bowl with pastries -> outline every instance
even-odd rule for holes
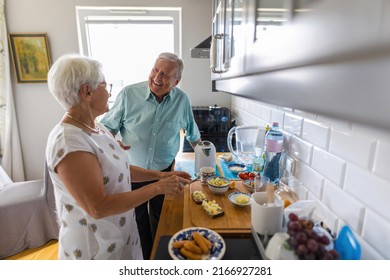
[[[230,181],[228,178],[219,176],[214,176],[207,179],[207,184],[210,191],[215,194],[224,194],[229,189],[230,185]]]

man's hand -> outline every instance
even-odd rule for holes
[[[121,148],[125,150],[129,150],[131,148],[130,144],[129,146],[122,145],[124,144],[119,140],[117,140],[117,142],[120,146]]]

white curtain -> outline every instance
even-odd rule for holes
[[[21,148],[17,121],[15,112],[10,73],[10,60],[7,39],[6,20],[4,6],[4,0],[0,0],[0,155],[1,165],[3,168],[14,182],[23,181],[25,180]]]

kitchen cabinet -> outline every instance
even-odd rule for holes
[[[241,47],[239,52],[231,52],[230,56],[225,53],[225,63],[230,61],[219,75],[212,74],[212,79],[216,90],[271,104],[307,111],[371,125],[390,130],[390,112],[387,108],[390,104],[390,97],[388,93],[390,82],[387,76],[390,69],[390,32],[389,5],[387,1],[377,0],[368,1],[362,0],[311,0],[248,0],[242,4],[240,13],[244,18],[240,21],[241,43],[234,42]],[[216,20],[213,24],[213,30],[219,30]],[[224,20],[224,31],[229,22]],[[222,53],[215,52],[216,57]],[[230,28],[234,31],[230,21]]]
[[[213,5],[212,40],[211,47],[211,69],[213,78],[218,79],[224,77],[236,76],[243,73],[243,57],[245,53],[246,35],[245,18],[246,6],[249,1],[237,0],[214,0]]]

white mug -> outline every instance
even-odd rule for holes
[[[200,179],[202,184],[207,184],[207,179],[213,176],[215,176],[215,168],[213,167],[201,167],[200,170]]]
[[[283,228],[283,215],[284,205],[282,200],[275,198],[274,203],[267,205],[267,192],[255,192],[252,194],[251,205],[251,224],[253,228],[258,234],[265,235],[272,235],[277,232],[281,232]]]

